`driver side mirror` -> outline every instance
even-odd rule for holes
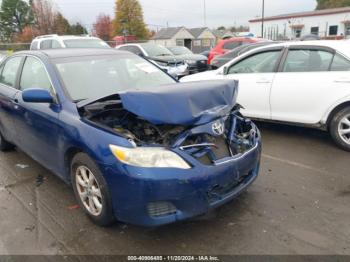
[[[229,69],[226,65],[223,69],[223,75],[227,75],[229,73]]]
[[[24,102],[33,103],[50,103],[50,104],[54,102],[54,99],[49,91],[45,89],[39,88],[30,88],[22,91],[22,98]]]

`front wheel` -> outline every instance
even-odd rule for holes
[[[329,130],[332,137],[336,144],[341,148],[347,151],[350,151],[350,107],[348,107],[341,110],[335,114],[331,120]]]
[[[115,220],[113,213],[111,197],[105,180],[102,175],[99,169],[92,159],[87,155],[83,153],[78,153],[73,159],[71,165],[71,175],[72,183],[75,194],[80,206],[94,223],[101,226],[110,226]]]

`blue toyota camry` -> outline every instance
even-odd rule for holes
[[[0,68],[0,148],[3,152],[16,146],[22,150],[73,187],[78,202],[87,215],[98,225],[106,226],[117,220],[138,225],[155,226],[166,224],[204,214],[210,210],[230,201],[252,184],[258,174],[261,150],[260,133],[254,124],[239,113],[239,107],[236,103],[238,83],[234,81],[179,83],[150,62],[130,53],[115,50],[63,49],[64,50],[31,51],[15,53],[2,62]]]

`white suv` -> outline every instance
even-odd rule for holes
[[[108,44],[99,38],[87,36],[71,36],[69,35],[61,36],[55,34],[51,35],[45,35],[36,37],[31,43],[30,50],[52,49],[69,48],[109,48]]]

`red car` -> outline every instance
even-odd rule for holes
[[[233,37],[235,38],[224,39],[226,40],[221,40],[210,52],[208,58],[208,65],[215,56],[222,55],[245,43],[254,43],[263,41],[267,41],[266,40],[258,38],[238,37]]]

